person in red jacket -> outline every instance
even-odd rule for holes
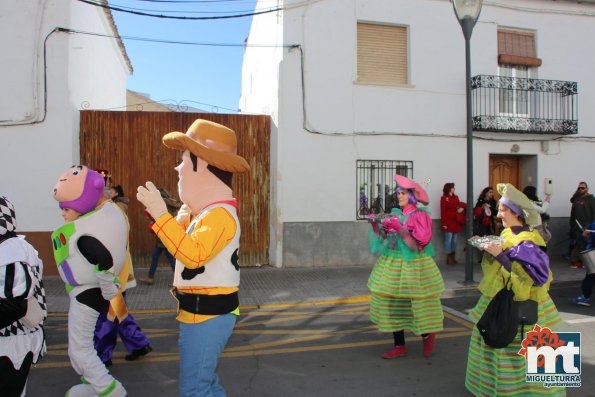
[[[446,263],[449,265],[457,264],[455,257],[458,233],[463,232],[464,218],[464,212],[467,205],[460,201],[458,196],[455,193],[455,184],[451,182],[444,184],[443,191],[440,202],[441,216],[441,227],[444,234],[444,246],[446,255]]]

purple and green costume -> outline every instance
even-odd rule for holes
[[[434,254],[431,242],[432,234],[432,221],[425,208],[420,208],[410,205],[403,210],[396,208],[392,210],[392,214],[398,216],[402,227],[400,231],[386,234],[371,231],[369,240],[372,252],[382,252],[372,271],[368,281],[368,287],[371,293],[370,312],[370,320],[377,325],[379,330],[385,332],[393,332],[407,329],[417,335],[432,333],[442,331],[444,317],[440,297],[445,288],[441,274],[432,256]]]
[[[547,327],[554,331],[561,325],[562,320],[548,292],[550,284],[553,279],[549,265],[549,256],[540,248],[546,245],[537,231],[521,226],[504,229],[500,236],[504,238],[503,245],[503,252],[495,258],[491,255],[484,255],[482,262],[483,278],[478,287],[482,295],[469,315],[474,324],[478,322],[490,301],[504,286],[504,281],[510,277],[511,287],[515,294],[515,300],[521,301],[529,299],[538,302],[538,324],[542,327]],[[469,349],[465,385],[470,392],[477,396],[527,396],[546,395],[565,396],[565,389],[557,387],[545,388],[541,383],[526,383],[525,357],[518,354],[524,337],[519,326],[518,334],[513,342],[505,348],[495,349],[485,344],[477,328],[473,328]]]

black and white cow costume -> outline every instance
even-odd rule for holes
[[[21,236],[16,236],[16,213],[13,205],[5,196],[0,196],[0,395],[5,397],[24,396],[27,378],[31,365],[38,362],[46,351],[43,323],[47,315],[45,294],[42,281],[43,264],[36,250]]]

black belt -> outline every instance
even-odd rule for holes
[[[219,315],[229,313],[238,308],[239,304],[238,292],[222,295],[189,294],[181,292],[176,289],[173,291],[175,297],[179,303],[179,308],[191,313],[205,315]]]

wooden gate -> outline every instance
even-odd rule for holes
[[[202,118],[222,124],[236,131],[238,142],[238,154],[244,157],[252,168],[248,173],[235,175],[233,181],[233,192],[239,203],[239,216],[242,228],[240,259],[241,266],[254,266],[258,264],[268,264],[269,228],[270,116],[264,116],[199,113],[154,112],[86,111],[80,111],[80,162],[92,168],[109,170],[111,182],[122,186],[126,197],[130,199],[128,213],[130,224],[130,248],[136,266],[147,267],[150,262],[150,255],[155,243],[155,238],[148,228],[149,221],[144,212],[144,207],[136,200],[136,189],[148,180],[177,196],[177,172],[173,169],[181,160],[181,153],[167,148],[161,143],[162,136],[171,131],[185,132],[195,119]]]

